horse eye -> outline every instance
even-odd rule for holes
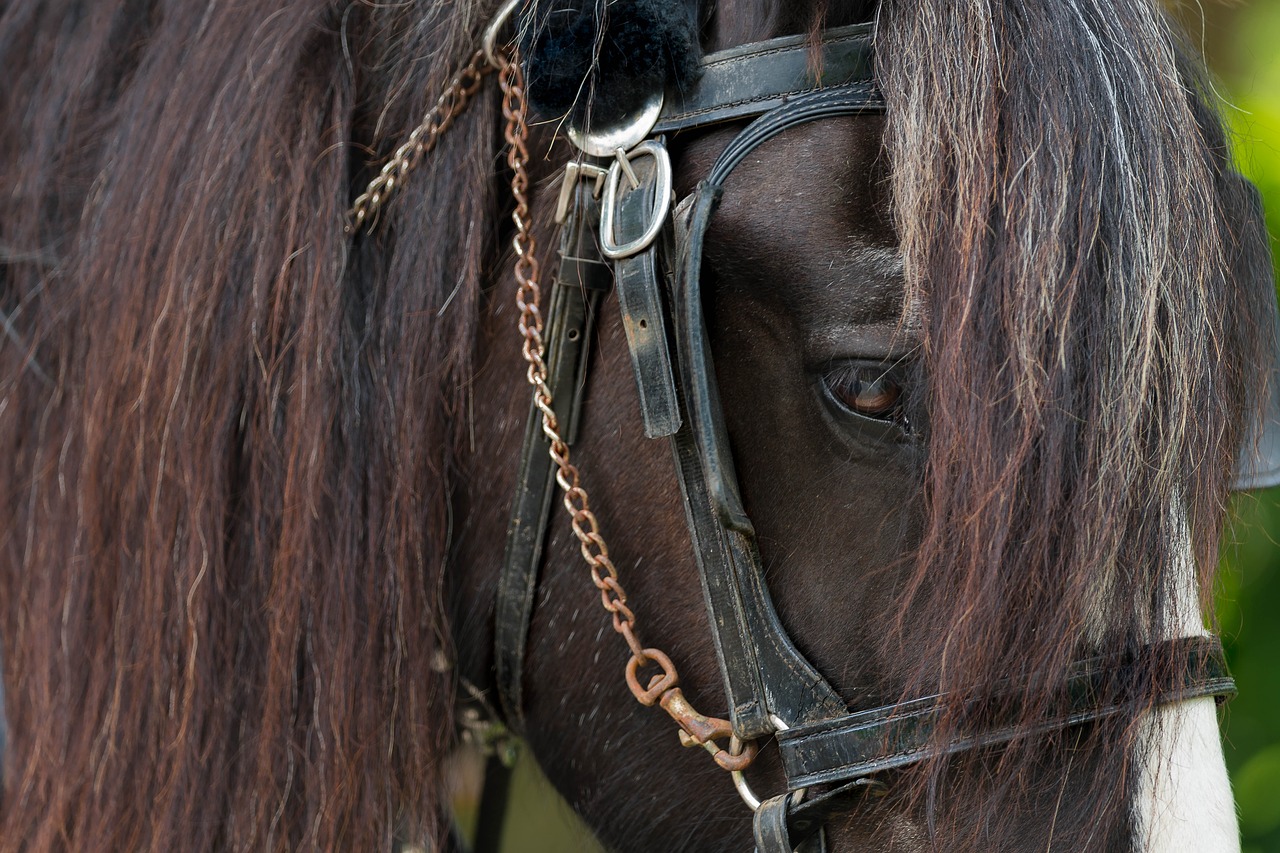
[[[848,366],[828,374],[824,380],[830,393],[835,400],[851,411],[864,416],[886,420],[893,420],[899,418],[902,387],[883,367],[861,366]]]

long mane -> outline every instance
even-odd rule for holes
[[[1029,678],[1027,689],[990,713],[1020,720],[1028,732],[1048,713],[1072,657],[1107,651],[1142,657],[1144,644],[1212,618],[1208,596],[1235,455],[1262,388],[1263,334],[1269,262],[1245,186],[1229,174],[1229,150],[1206,87],[1156,4],[1134,0],[1045,0],[958,4],[942,0],[891,0],[881,7],[878,46],[879,75],[888,103],[886,145],[908,286],[928,312],[924,361],[928,384],[929,439],[924,535],[888,656],[904,661],[906,693],[966,691],[1010,677]],[[1142,714],[1154,703],[1160,675],[1116,686],[1130,703],[1095,739],[1095,801],[1114,812],[1132,780]],[[1006,750],[992,775],[965,779],[949,813],[975,834],[955,838],[962,850],[999,825],[1019,791],[1045,742],[1032,739]],[[936,733],[941,745],[966,724],[957,712]],[[945,768],[939,760],[923,776],[936,793]]]
[[[0,21],[0,52],[10,79],[0,95],[0,269],[7,340],[0,352],[0,451],[4,458],[3,642],[12,737],[0,848],[17,849],[389,849],[393,838],[441,837],[440,764],[450,725],[452,687],[433,665],[449,629],[440,620],[449,477],[470,371],[483,261],[493,251],[495,130],[492,110],[472,110],[442,142],[430,177],[412,181],[369,238],[349,238],[345,213],[370,161],[393,148],[419,120],[452,69],[471,52],[489,10],[465,3],[366,5],[307,0],[241,5],[56,2],[7,4]]]

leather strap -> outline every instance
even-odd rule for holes
[[[761,117],[742,130],[721,153],[704,182],[720,189],[734,169],[756,148],[791,128],[827,118],[883,112],[885,105],[882,94],[872,81],[861,81],[836,89],[821,90],[793,99],[784,107]]]
[[[812,791],[801,801],[792,793],[763,802],[755,817],[756,853],[783,853],[787,851],[822,850],[821,827],[832,814],[848,807],[851,800],[882,784],[864,774],[815,795]],[[1192,637],[1158,643],[1149,650],[1156,660],[1174,666],[1175,678],[1160,694],[1160,702],[1172,702],[1212,695],[1221,697],[1234,694],[1236,686],[1228,674],[1221,646],[1216,637]],[[1122,705],[1114,697],[1108,702],[1102,685],[1109,674],[1135,670],[1114,659],[1099,658],[1081,662],[1067,683],[1068,706],[1062,715],[1034,731],[1018,730],[1016,737],[1093,722],[1121,709]],[[928,738],[929,728],[917,725],[921,718],[911,713],[907,704],[868,711],[865,716],[881,716],[887,727],[898,725],[900,731],[908,731],[922,743]],[[1006,742],[1015,736],[1011,728],[964,740],[949,752]],[[936,699],[924,700],[936,713],[942,707]],[[919,761],[931,753],[916,751],[911,761]],[[779,734],[780,743],[795,736],[790,731]],[[882,742],[876,745],[882,755],[887,751]],[[889,767],[877,767],[873,772]]]
[[[881,108],[878,92],[867,83],[795,97],[782,108],[753,122],[730,143],[690,202],[682,203],[675,216],[676,244],[684,246],[673,301],[682,405],[685,409],[685,424],[672,440],[687,516],[735,732],[746,740],[775,731],[774,715],[790,726],[845,716],[845,705],[833,689],[795,647],[776,615],[766,583],[752,525],[741,503],[707,340],[700,288],[703,243],[725,179],[754,148],[789,127],[829,115],[851,114]]]
[[[699,286],[702,240],[718,194],[705,184],[694,199],[686,236],[683,204],[675,223],[685,250],[673,300],[678,339],[677,356],[685,424],[672,440],[688,523],[735,731],[742,740],[770,734],[777,727],[770,716],[780,716],[788,726],[842,714],[845,706],[836,693],[795,647],[778,618],[768,591],[751,523],[742,506],[715,382],[715,371],[708,347]]]
[[[814,796],[808,791],[802,800],[800,792],[790,792],[762,802],[754,814],[753,827],[756,853],[826,853],[827,848],[822,827],[829,816],[846,805],[853,795],[866,789],[862,781],[841,786]]]
[[[945,755],[1100,720],[1124,709],[1131,700],[1113,693],[1117,670],[1139,677],[1142,663],[1111,658],[1097,658],[1079,662],[1065,685],[1066,707],[1033,729],[1019,728],[1014,719],[954,740],[940,749],[931,743],[933,731],[948,702],[944,697],[932,697],[859,712],[777,733],[777,739],[789,785],[793,789],[860,778],[904,766],[941,754]],[[1166,703],[1207,696],[1227,696],[1235,694],[1235,685],[1228,673],[1220,641],[1215,637],[1192,637],[1162,642],[1147,649],[1156,663],[1151,669],[1173,667],[1174,679],[1160,691],[1159,702]]]
[[[641,405],[645,435],[650,438],[669,437],[679,429],[681,422],[661,296],[660,274],[657,255],[658,245],[657,240],[643,251],[615,262],[614,272],[620,309]],[[633,169],[640,183],[636,188],[621,191],[615,216],[616,239],[621,244],[638,238],[655,212],[656,164],[652,157],[642,157],[633,162]],[[667,216],[664,202],[660,215]]]
[[[789,838],[798,845],[798,849],[805,849],[804,844],[809,844],[816,850],[826,850],[821,833],[824,824],[831,815],[848,807],[850,801],[872,789],[884,787],[869,780],[859,779],[816,794],[809,790],[803,801],[797,802],[793,799],[787,814],[787,825]]]
[[[484,765],[482,789],[478,805],[478,813],[476,819],[475,840],[468,853],[502,853],[501,841],[510,799],[510,789],[513,772],[498,756],[488,756]]]
[[[736,119],[755,117],[776,108],[795,96],[825,88],[839,87],[858,80],[869,81],[873,74],[873,24],[858,24],[824,31],[820,47],[816,51],[809,36],[789,36],[733,48],[708,55],[702,62],[702,76],[685,92],[669,92],[654,133],[671,132]]]
[[[793,849],[787,825],[788,810],[793,794],[786,793],[762,802],[754,813],[753,826],[756,853],[792,853]]]
[[[523,725],[522,674],[539,570],[557,486],[554,466],[548,454],[549,443],[541,429],[541,416],[531,403],[495,604],[495,674],[500,706],[508,725],[518,729]],[[600,208],[587,183],[575,188],[577,198],[562,232],[560,267],[552,289],[545,322],[550,387],[553,394],[553,408],[565,429],[563,434],[570,445],[576,440],[578,418],[585,384],[590,341],[601,298],[610,288],[613,280],[608,265],[600,259],[595,242]]]

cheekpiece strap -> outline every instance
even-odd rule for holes
[[[709,175],[674,219],[680,252],[672,302],[681,403],[687,417],[673,441],[687,517],[735,732],[743,740],[770,734],[782,725],[793,726],[839,718],[846,712],[846,704],[793,643],[773,607],[752,524],[743,507],[718,392],[703,311],[701,276],[703,244],[726,177],[752,150],[788,128],[821,118],[873,112],[881,108],[879,93],[868,80],[796,96],[744,128],[721,154]]]
[[[659,236],[665,228],[671,201],[670,159],[664,146],[657,142],[646,142],[624,155],[636,180],[634,188],[621,187],[620,169],[612,169],[605,193],[604,211],[609,217],[609,228],[602,227],[601,241],[604,251],[614,257],[614,274],[617,294],[647,437],[658,438],[673,435],[680,427],[681,419],[663,308],[662,283],[665,275],[658,256]]]
[[[557,485],[537,406],[530,407],[495,604],[495,678],[501,708],[507,724],[519,730],[523,721],[522,674],[538,576]],[[546,316],[546,333],[550,374],[548,382],[554,394],[553,406],[570,445],[574,442],[584,389],[592,330],[602,297],[612,288],[612,273],[594,249],[600,206],[587,182],[573,188],[578,196],[562,233],[561,259]]]

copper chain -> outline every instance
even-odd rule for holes
[[[733,731],[729,721],[703,716],[688,703],[678,686],[679,675],[670,657],[659,649],[643,646],[636,634],[636,616],[627,604],[627,596],[581,482],[580,471],[570,460],[570,449],[561,436],[548,381],[549,371],[544,359],[543,318],[540,311],[541,292],[536,240],[532,233],[529,202],[527,104],[519,58],[501,56],[499,80],[503,95],[502,108],[506,122],[507,162],[512,173],[511,190],[515,205],[511,215],[516,231],[512,243],[515,255],[516,303],[520,313],[518,326],[523,339],[522,353],[528,365],[527,378],[534,391],[534,402],[542,417],[542,429],[550,444],[548,453],[557,467],[556,479],[564,493],[563,504],[571,519],[572,528],[605,610],[611,614],[613,628],[626,642],[632,654],[626,665],[626,681],[635,698],[645,706],[661,705],[682,727],[682,740],[688,745],[707,745],[720,766],[737,772],[749,765],[756,755],[755,743],[749,743],[736,754],[715,744],[715,739],[731,737]],[[640,681],[641,669],[652,666],[659,669],[644,686]]]
[[[357,198],[348,214],[349,220],[347,230],[353,233],[361,228],[381,207],[406,177],[436,145],[440,136],[451,127],[455,119],[467,106],[487,75],[494,70],[482,50],[477,50],[466,64],[453,78],[419,125],[410,134],[408,140],[399,147],[362,194]]]

